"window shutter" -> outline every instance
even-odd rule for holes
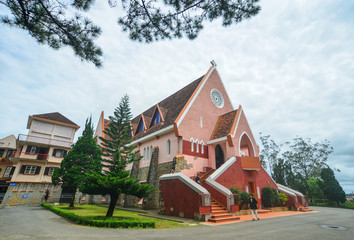
[[[12,176],[16,167],[12,167],[12,169],[11,169],[9,177],[13,177]]]
[[[49,167],[46,167],[45,170],[44,175],[48,175],[49,169]]]
[[[54,149],[53,152],[52,156],[55,156],[56,154],[57,149]]]
[[[67,154],[67,150],[64,150],[63,156],[64,158]]]
[[[33,146],[28,145],[26,149],[26,151],[28,154],[31,150],[31,147]]]
[[[36,166],[36,170],[35,173],[36,175],[39,174],[41,167],[40,166]]]
[[[21,172],[23,174],[26,168],[26,165],[22,165],[20,170],[20,174]]]

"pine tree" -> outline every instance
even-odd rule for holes
[[[102,168],[101,159],[102,151],[97,145],[95,140],[93,137],[93,129],[91,117],[86,120],[86,121],[84,130],[82,136],[78,139],[76,143],[72,145],[72,149],[64,158],[61,163],[60,168],[55,170],[52,177],[52,181],[55,185],[61,182],[63,183],[63,186],[67,186],[73,193],[73,197],[70,203],[70,207],[74,207],[75,193],[81,183],[82,183],[86,172],[101,172]]]
[[[259,12],[261,8],[258,4],[259,0],[245,0],[241,1],[237,0],[210,0],[206,1],[196,0],[166,0],[162,1],[140,0],[120,0],[124,16],[119,17],[118,23],[123,26],[123,31],[129,31],[129,37],[133,40],[149,42],[165,39],[180,38],[184,35],[191,39],[196,38],[199,33],[203,28],[204,21],[212,21],[222,17],[222,25],[227,26],[255,16]],[[86,12],[94,5],[94,0],[71,0],[67,1],[61,0],[22,0],[0,1],[0,6],[3,6],[9,10],[10,14],[4,16],[0,16],[0,23],[13,27],[17,27],[26,31],[41,44],[46,44],[55,50],[65,46],[71,47],[76,55],[82,60],[93,62],[98,67],[102,67],[102,51],[100,47],[96,45],[94,41],[101,33],[101,29],[97,26],[87,17],[82,17],[82,12]],[[117,1],[113,0],[107,0],[111,7],[117,6]]]
[[[129,104],[129,98],[126,94],[122,99],[119,105],[115,110],[114,115],[109,117],[110,121],[108,128],[104,130],[106,138],[101,138],[104,152],[104,157],[103,161],[104,169],[102,173],[95,172],[87,174],[84,184],[81,185],[80,190],[85,193],[94,194],[110,195],[110,202],[106,217],[112,217],[114,212],[115,207],[120,194],[132,195],[140,198],[147,197],[149,193],[154,189],[147,184],[140,184],[138,179],[129,177],[130,173],[125,170],[127,165],[128,164],[141,159],[139,151],[136,150],[136,146],[130,145],[131,141],[131,124],[130,126],[131,114]]]
[[[336,201],[338,206],[339,206],[339,202],[345,203],[344,202],[346,201],[346,197],[345,193],[335,177],[333,170],[329,168],[323,168],[321,172],[321,177],[323,181],[323,192],[327,199],[332,201]]]

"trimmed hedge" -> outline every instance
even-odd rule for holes
[[[71,212],[63,209],[56,208],[50,205],[46,204],[41,204],[41,206],[73,222],[81,225],[97,227],[114,228],[155,228],[155,222],[153,221],[145,221],[126,219],[128,220],[117,220],[113,219],[103,220],[93,220],[78,216]]]

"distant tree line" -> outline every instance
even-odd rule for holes
[[[311,139],[304,139],[298,136],[293,139],[292,142],[287,142],[283,144],[278,144],[268,135],[261,135],[260,139],[263,147],[260,153],[260,159],[263,167],[268,169],[272,177],[276,182],[306,194],[310,199],[314,201],[317,199],[327,199],[331,201],[335,201],[339,206],[339,202],[346,202],[345,193],[335,177],[334,171],[327,165],[328,156],[333,152],[333,148],[327,140],[321,143],[311,141]]]

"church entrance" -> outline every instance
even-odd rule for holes
[[[218,169],[224,162],[224,154],[222,149],[220,145],[218,145],[220,144],[216,145],[215,149],[215,153],[216,169]]]

